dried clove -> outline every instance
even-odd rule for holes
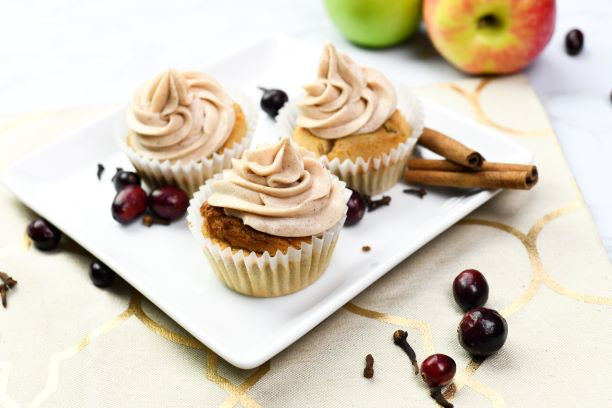
[[[0,286],[0,296],[3,307],[6,308],[7,306],[7,289],[5,285],[1,285],[3,286]]]
[[[0,296],[3,307],[6,308],[7,306],[7,294],[9,290],[13,288],[18,282],[4,272],[0,271],[0,280],[2,281],[2,285],[0,285]]]
[[[98,163],[97,166],[97,176],[98,180],[101,180],[101,178],[105,170],[105,168],[102,164]]]
[[[391,197],[389,196],[384,196],[380,199],[374,200],[368,195],[363,195],[363,200],[364,200],[367,207],[370,212],[375,210],[380,207],[384,205],[389,205],[391,201]]]
[[[453,404],[452,404],[445,399],[442,393],[442,387],[431,387],[430,390],[430,396],[441,406],[445,408],[453,408]]]
[[[3,272],[0,271],[0,278],[6,286],[7,284],[8,288],[12,288],[11,289],[17,284],[17,281],[15,280],[7,274]]]
[[[427,192],[424,187],[421,187],[417,189],[415,188],[405,189],[404,188],[403,193],[410,194],[414,194],[418,195],[421,200],[427,193]]]
[[[366,361],[366,365],[363,372],[363,376],[366,378],[370,379],[373,377],[374,373],[373,367],[374,361],[372,354],[368,354],[365,359]]]
[[[393,340],[395,344],[399,347],[403,349],[410,359],[413,366],[415,375],[419,373],[419,369],[417,361],[415,352],[414,351],[407,341],[408,332],[401,330],[396,330],[393,335]]]

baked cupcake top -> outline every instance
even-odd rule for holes
[[[207,201],[212,206],[224,208],[227,215],[239,218],[247,225],[258,231],[278,236],[289,237],[301,237],[319,234],[330,228],[340,220],[346,211],[346,205],[341,184],[332,179],[331,175],[316,158],[314,154],[285,138],[275,144],[262,146],[245,152],[241,160],[233,159],[233,169],[224,171],[224,178],[211,184],[212,194]]]
[[[141,85],[134,94],[128,114],[128,123],[130,130],[130,144],[133,149],[144,156],[160,160],[185,161],[200,160],[209,156],[221,148],[230,135],[235,122],[235,112],[232,100],[218,82],[206,74],[196,71],[178,71],[170,69]]]
[[[319,67],[317,80],[305,86],[306,95],[299,105],[299,115],[297,119],[297,125],[308,129],[315,135],[324,139],[336,139],[350,135],[373,132],[382,126],[385,121],[392,115],[396,108],[397,98],[394,88],[388,79],[376,70],[359,66],[355,63],[345,54],[339,54],[332,44],[327,44],[324,48]]]

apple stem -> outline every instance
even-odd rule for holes
[[[498,25],[499,25],[499,21],[497,17],[495,15],[491,14],[486,14],[478,19],[478,28],[494,27]]]

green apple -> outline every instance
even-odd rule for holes
[[[332,20],[347,39],[358,45],[377,48],[392,46],[406,39],[417,30],[421,19],[421,0],[324,0],[327,10]]]

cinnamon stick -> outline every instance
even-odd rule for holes
[[[429,128],[425,128],[417,143],[453,162],[473,169],[477,169],[481,168],[484,159],[480,153],[445,135]]]
[[[537,183],[537,177],[535,180],[531,177],[531,173],[527,171],[490,171],[468,172],[425,170],[418,170],[406,169],[404,176],[405,181],[412,184],[465,188],[474,188],[497,189],[499,188],[529,190]]]
[[[412,159],[407,162],[407,167],[412,170],[429,170],[442,171],[465,172],[474,171],[474,169],[469,168],[459,165],[447,160]],[[484,161],[480,169],[482,171],[521,171],[528,172],[533,181],[537,181],[538,177],[537,167],[535,165],[527,164],[500,163]]]

